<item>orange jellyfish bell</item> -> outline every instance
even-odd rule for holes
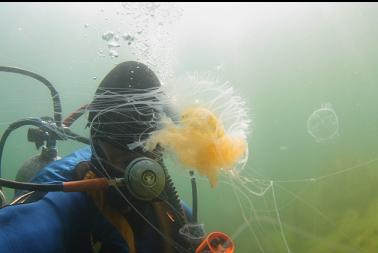
[[[150,138],[147,140],[146,147],[149,150],[154,149],[157,144],[174,153],[182,164],[190,169],[194,169],[202,175],[207,176],[212,187],[216,186],[218,181],[218,174],[220,169],[231,169],[240,160],[247,150],[247,144],[244,138],[231,136],[227,134],[221,122],[212,111],[206,108],[197,106],[198,107],[190,107],[182,112],[180,124],[174,124],[171,120],[166,120],[164,128],[152,134]]]

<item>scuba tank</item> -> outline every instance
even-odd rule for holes
[[[30,182],[33,177],[48,164],[52,162],[61,158],[61,157],[57,156],[57,152],[56,148],[54,148],[42,147],[41,153],[33,156],[27,159],[23,164],[18,171],[16,175],[16,181],[23,182]]]
[[[30,182],[38,173],[40,171],[48,164],[52,162],[61,158],[62,157],[58,157],[56,143],[56,141],[47,141],[49,134],[45,132],[40,129],[33,128],[29,128],[27,135],[28,142],[34,142],[38,151],[42,146],[41,153],[33,156],[27,159],[22,165],[17,172],[16,177],[16,181],[21,182]],[[16,197],[20,191],[16,189],[15,192],[14,197]],[[44,117],[45,120],[49,120],[48,117]],[[43,144],[46,140],[46,146]]]
[[[38,150],[42,147],[41,153],[37,155],[31,157],[25,161],[18,171],[16,175],[16,181],[23,182],[30,182],[33,177],[43,168],[49,163],[61,158],[57,156],[57,150],[55,141],[47,141],[49,134],[41,130],[42,129],[29,128],[27,135],[28,142],[34,142]],[[44,120],[49,120],[46,116]],[[46,140],[46,146],[43,145]]]

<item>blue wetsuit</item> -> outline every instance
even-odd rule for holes
[[[99,211],[90,197],[85,193],[50,192],[39,200],[31,203],[8,206],[0,209],[0,253],[7,253],[46,253],[61,253],[70,252],[74,253],[93,252],[91,240],[98,240],[103,244],[102,252],[125,253],[129,252],[127,244],[121,235],[116,229]],[[91,150],[88,146],[60,160],[54,161],[44,168],[32,181],[40,183],[69,181],[74,175],[74,169],[77,164],[91,159]],[[162,238],[149,226],[144,225],[141,233],[135,233],[134,237],[137,253],[144,253],[161,252]]]

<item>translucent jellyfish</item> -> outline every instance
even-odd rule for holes
[[[314,111],[309,117],[307,121],[307,131],[317,142],[321,143],[325,143],[337,137],[339,133],[339,123],[338,118],[336,113],[330,104],[323,104],[320,108]]]
[[[193,243],[195,246],[196,244],[198,245],[205,237],[206,236],[204,232],[205,231],[204,226],[204,224],[192,224],[188,223],[190,224],[186,224],[181,228],[179,229],[179,233],[185,238],[189,241]]]

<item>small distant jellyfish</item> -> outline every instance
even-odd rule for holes
[[[323,104],[320,108],[314,111],[310,116],[307,121],[307,130],[310,135],[319,143],[326,143],[336,138],[339,134],[339,123],[338,118],[336,113],[330,104]]]
[[[84,27],[87,28],[89,27],[89,24],[85,24]]]
[[[93,80],[96,80],[97,78],[98,77],[93,77]]]

